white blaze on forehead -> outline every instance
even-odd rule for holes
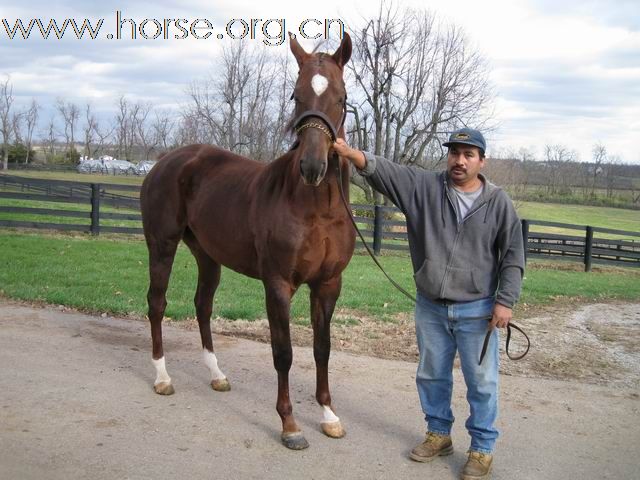
[[[152,358],[152,362],[156,370],[157,375],[155,380],[154,385],[157,385],[161,383],[172,383],[166,369],[164,356],[157,360],[153,359]]]
[[[217,359],[214,353],[209,351],[205,348],[203,349],[204,361],[205,365],[209,368],[211,375],[211,380],[221,380],[226,378],[222,371],[218,367]]]
[[[317,96],[322,95],[327,88],[329,83],[326,77],[319,74],[315,74],[312,79],[311,82],[312,87]]]
[[[320,423],[332,423],[339,422],[339,417],[337,417],[331,409],[331,408],[327,406],[323,406],[323,411],[324,417],[322,422]]]

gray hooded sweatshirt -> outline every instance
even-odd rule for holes
[[[388,197],[405,215],[415,283],[419,293],[432,300],[441,299],[464,302],[495,296],[497,303],[512,308],[519,298],[524,267],[524,254],[521,224],[510,199],[504,191],[480,175],[484,185],[482,192],[462,221],[458,222],[455,194],[449,184],[447,171],[436,173],[413,167],[402,166],[368,152],[363,152],[367,162],[365,168],[359,171],[373,188]]]

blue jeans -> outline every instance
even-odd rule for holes
[[[493,330],[482,365],[478,365],[483,343],[495,301],[493,297],[471,302],[462,302],[446,305],[431,301],[418,293],[415,315],[417,339],[420,356],[416,379],[418,393],[429,431],[449,436],[454,419],[451,406],[453,383],[452,371],[456,349],[459,353],[463,375],[467,388],[467,400],[470,406],[470,415],[465,425],[471,437],[470,450],[492,454],[499,432],[494,426],[498,413],[498,368],[499,362],[498,329]]]

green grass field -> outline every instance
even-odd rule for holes
[[[517,202],[519,217],[527,219],[590,226],[635,232],[640,233],[640,211],[635,210],[577,205],[555,204],[524,202]],[[560,231],[549,227],[536,227],[536,231]]]
[[[87,311],[142,316],[146,314],[146,290],[148,285],[147,254],[145,243],[139,239],[111,238],[12,232],[0,232],[0,294],[11,298],[65,305]],[[521,304],[542,305],[562,299],[591,302],[616,299],[634,301],[640,301],[640,270],[631,268],[584,273],[569,266],[560,266],[538,261],[526,271]],[[358,315],[368,315],[381,320],[392,320],[395,314],[414,310],[411,302],[394,289],[377,269],[369,257],[357,254],[344,274],[342,295],[337,306]],[[215,314],[228,319],[247,319],[266,318],[262,283],[225,269],[216,299]],[[175,259],[169,290],[166,316],[176,319],[194,317],[193,299],[197,275],[194,258],[182,244]],[[410,262],[407,256],[383,256],[381,261],[390,274],[404,287],[410,291],[414,288]],[[292,318],[296,323],[308,323],[308,289],[304,285],[293,299]]]

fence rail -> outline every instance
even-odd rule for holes
[[[138,194],[141,187],[106,183],[92,184],[68,181],[35,179],[4,175],[0,175],[0,227],[28,228],[86,232],[96,235],[103,233],[142,234]],[[591,270],[593,264],[603,264],[640,267],[640,232],[634,232],[589,226],[524,219],[522,223],[523,239],[527,258],[551,258],[582,262],[586,271]],[[404,219],[396,207],[351,204],[352,213],[367,243],[378,256],[383,251],[408,251],[408,235]],[[71,223],[66,223],[63,219],[73,219]],[[562,228],[561,234],[552,230]]]
[[[139,171],[133,168],[124,169],[106,166],[107,165],[98,165],[92,166],[84,165],[82,171],[78,171],[78,165],[34,164],[35,163],[25,164],[18,164],[13,163],[9,164],[9,169],[16,171],[55,172],[78,173],[111,176],[142,176],[146,175],[146,172]]]

